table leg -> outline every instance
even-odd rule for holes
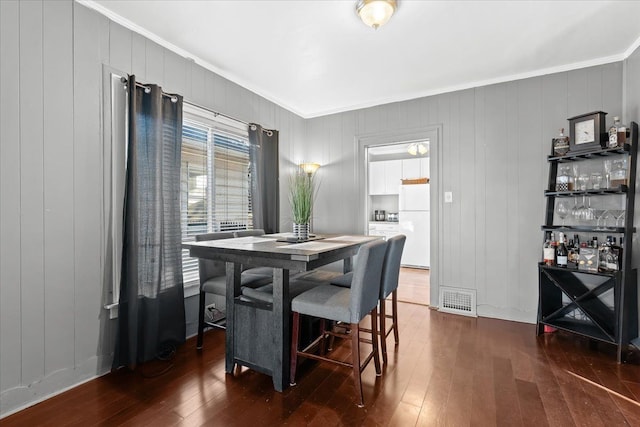
[[[344,259],[343,264],[343,273],[345,273],[345,274],[351,271],[352,271],[353,257],[348,257]]]
[[[234,329],[235,297],[240,295],[241,291],[241,263],[226,262],[226,345],[225,368],[226,373],[233,373],[235,365],[234,338]]]
[[[274,352],[273,367],[273,380],[274,388],[278,391],[283,391],[289,382],[290,354],[290,324],[289,320],[290,312],[289,279],[289,269],[274,268],[273,289]]]

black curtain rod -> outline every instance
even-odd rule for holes
[[[253,127],[257,125],[254,123],[249,123],[244,121],[227,115],[213,110],[209,108],[203,106],[192,102],[190,101],[185,101],[192,105],[207,111],[215,115],[216,116],[221,116],[244,124],[248,126]],[[270,129],[263,128],[262,131],[266,133],[270,136],[271,136],[274,130]],[[254,130],[256,129],[251,129]]]
[[[202,109],[211,113],[215,115],[216,116],[221,116],[244,124],[248,126],[251,124],[249,123],[244,121],[227,115],[213,110],[204,106],[194,103],[190,101],[185,101],[192,105],[198,108]]]

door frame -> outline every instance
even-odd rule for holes
[[[443,227],[439,227],[443,213],[443,204],[439,202],[443,193],[442,184],[442,173],[440,165],[442,164],[442,151],[441,147],[442,135],[442,125],[432,125],[432,126],[355,135],[354,139],[356,158],[355,168],[359,201],[357,215],[362,229],[365,235],[368,231],[369,214],[367,210],[368,184],[368,149],[372,147],[405,143],[410,141],[429,140],[430,148],[429,160],[430,176],[430,204],[431,208],[430,229],[430,307],[437,307],[439,299],[439,283],[442,259],[439,255],[443,246]]]

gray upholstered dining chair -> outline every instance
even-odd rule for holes
[[[370,361],[374,360],[376,375],[381,375],[377,338],[369,340],[360,337],[359,323],[370,313],[371,319],[371,329],[375,338],[377,334],[377,307],[379,299],[382,269],[387,243],[381,240],[376,240],[361,247],[359,251],[359,261],[353,273],[353,279],[349,288],[326,284],[317,286],[292,299],[291,308],[293,315],[293,323],[291,349],[291,362],[290,381],[294,385],[298,357],[302,357],[334,363],[352,368],[356,390],[358,407],[364,406],[361,373]],[[307,315],[333,321],[338,321],[350,324],[352,343],[352,361],[349,363],[325,356],[323,350],[326,337],[335,333],[325,329],[323,320],[319,337],[302,350],[298,349],[300,321],[300,315]],[[371,343],[372,351],[362,360],[360,349],[360,342]],[[314,354],[309,350],[320,345],[320,355]]]
[[[324,270],[315,270],[308,272],[295,272],[290,276],[289,287],[289,297],[293,298],[317,286],[324,284],[328,284],[337,274],[333,272]],[[254,288],[245,287],[241,289],[243,296],[256,300],[268,303],[273,303],[273,284],[271,283],[260,287]]]
[[[205,327],[211,327],[225,329],[225,318],[205,320],[206,293],[212,294],[225,297],[226,293],[226,271],[225,262],[222,261],[198,258],[199,270],[199,278],[200,286],[197,349],[202,349],[203,341],[203,335]],[[246,287],[261,287],[271,282],[272,276],[266,276],[258,274],[247,274],[243,273],[241,277],[241,286]],[[234,237],[234,232],[215,232],[194,236],[197,242],[201,241],[225,239]]]
[[[406,241],[406,236],[402,235],[396,235],[387,240],[388,245],[383,266],[379,307],[380,328],[379,329],[383,362],[387,364],[387,356],[386,337],[393,331],[394,335],[395,345],[399,344],[398,320],[397,315],[398,311],[397,306],[397,292],[399,280],[399,274],[403,249]],[[392,311],[390,316],[386,311],[386,300],[390,294],[392,297]],[[386,326],[386,319],[391,319],[391,324],[388,330]]]
[[[380,336],[383,362],[386,364],[388,360],[387,354],[386,339],[392,330],[394,334],[395,345],[399,344],[397,297],[397,291],[399,280],[399,274],[403,249],[406,241],[406,235],[396,235],[386,240],[388,244],[384,259],[381,280],[379,307],[380,326],[378,332]],[[353,273],[351,272],[332,279],[331,283],[336,286],[349,287],[353,277]],[[390,294],[392,297],[392,310],[390,316],[386,310],[386,301]],[[387,330],[386,319],[391,319],[391,324]]]
[[[264,278],[273,276],[273,269],[269,267],[257,266],[243,265],[242,267],[243,275],[255,275],[260,276]],[[233,236],[237,238],[240,237],[247,237],[254,236],[256,237],[265,235],[265,231],[262,229],[252,229],[248,230],[238,230],[233,232]]]

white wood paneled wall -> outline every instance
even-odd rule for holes
[[[478,315],[534,323],[537,307],[537,261],[540,256],[544,202],[543,191],[547,183],[547,161],[551,140],[561,127],[568,129],[567,117],[599,109],[608,112],[608,123],[622,112],[623,64],[619,62],[606,65],[483,87],[312,119],[307,122],[305,143],[307,158],[324,164],[320,174],[322,181],[314,211],[315,230],[364,231],[364,220],[358,213],[364,201],[357,197],[358,178],[353,176],[357,166],[355,139],[364,134],[386,133],[405,129],[441,126],[442,134],[440,143],[442,163],[436,166],[442,178],[439,189],[453,192],[453,204],[441,204],[442,219],[432,234],[439,232],[441,243],[437,250],[440,261],[433,272],[431,302],[437,306],[438,286],[451,286],[477,290]],[[640,75],[630,79],[640,82]]]
[[[242,120],[280,130],[280,150],[284,169],[294,154],[294,146],[303,139],[304,119],[116,24],[96,12],[71,1],[4,1],[0,2],[0,40],[2,56],[0,63],[0,136],[0,231],[0,417],[30,403],[108,371],[113,351],[114,325],[103,308],[103,278],[105,274],[105,216],[103,212],[102,65],[136,75],[139,81],[160,84],[165,91],[183,94],[185,99]],[[198,311],[189,309],[188,328],[194,331]],[[286,181],[283,185],[282,212],[287,210]]]

